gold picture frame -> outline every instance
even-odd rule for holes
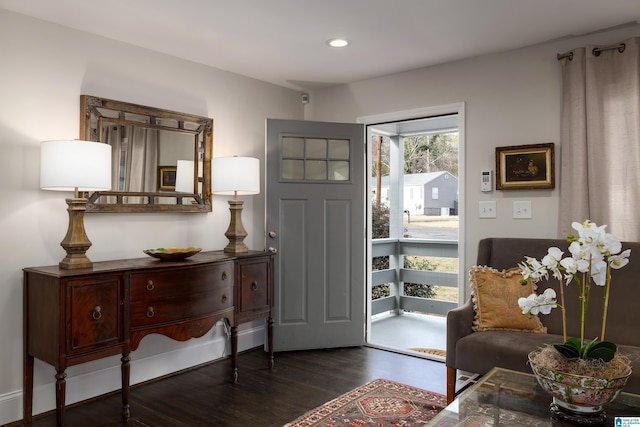
[[[176,166],[158,166],[158,187],[159,191],[175,191],[176,178],[177,168]]]
[[[555,172],[554,143],[537,144],[514,146],[496,147],[496,190],[543,189],[555,189]]]

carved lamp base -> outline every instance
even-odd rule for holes
[[[67,233],[65,237],[60,244],[65,250],[67,254],[59,264],[59,268],[64,269],[72,269],[91,268],[93,264],[86,255],[86,251],[90,248],[91,244],[86,234],[84,227],[84,214],[86,210],[87,199],[83,198],[75,197],[66,199],[66,203],[68,204],[69,222]]]
[[[230,241],[224,249],[224,253],[235,254],[245,253],[248,252],[248,248],[243,242],[247,235],[247,233],[242,223],[241,215],[243,207],[243,201],[236,199],[228,200],[230,213],[230,223],[225,235]]]

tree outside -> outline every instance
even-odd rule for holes
[[[443,171],[447,171],[458,178],[458,132],[451,133],[417,136],[404,138],[405,163],[404,174],[410,174]]]
[[[443,171],[447,171],[458,178],[458,148],[459,144],[458,133],[448,133],[407,137],[403,138],[404,148],[404,174],[410,174]],[[372,172],[373,177],[389,175],[390,167],[390,147],[389,138],[384,136],[373,136],[373,146],[377,148],[374,154],[375,162]]]

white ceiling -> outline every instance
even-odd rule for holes
[[[0,0],[0,7],[62,25],[107,37],[279,85],[303,90],[356,81],[490,53],[505,51],[565,37],[584,34],[640,21],[640,0],[173,0]],[[348,47],[338,50],[330,48],[324,43],[331,37],[345,37],[353,43]]]

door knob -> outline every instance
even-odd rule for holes
[[[268,233],[269,237],[274,238],[278,235],[277,234],[275,231],[269,231]]]
[[[268,251],[274,254],[277,253],[278,250],[276,249],[278,248],[270,247],[269,246]]]

